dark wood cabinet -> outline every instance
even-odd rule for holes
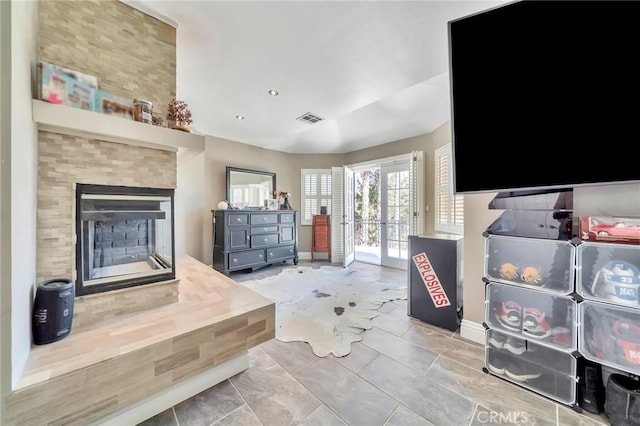
[[[232,210],[212,210],[213,218],[213,268],[227,275],[233,271],[248,269],[255,270],[279,262],[293,260],[294,264],[298,264],[297,239],[296,235],[297,217],[297,211],[260,211]]]
[[[331,262],[330,228],[330,215],[314,215],[312,221],[312,245],[311,256],[313,261],[315,252],[327,252],[329,262]]]

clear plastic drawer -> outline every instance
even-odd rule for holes
[[[577,246],[577,255],[576,292],[586,299],[599,300],[611,303],[635,307],[640,307],[640,246],[605,243],[585,242]]]
[[[576,403],[577,379],[577,360],[572,354],[558,351],[554,349],[540,345],[532,341],[519,338],[490,329],[486,333],[485,364],[488,371],[509,381],[562,403],[569,405]]]
[[[556,294],[565,295],[573,292],[575,252],[575,247],[571,242],[530,238],[505,237],[490,235],[485,239],[485,277],[491,281],[506,283]]]
[[[580,322],[579,345],[579,352],[587,359],[636,375],[640,375],[640,310],[601,302],[586,300],[578,305]]]
[[[500,283],[489,282],[486,286],[486,308],[485,319],[489,327],[510,335],[535,342],[540,345],[571,353],[577,349],[577,313],[575,300],[570,297],[550,294],[537,290],[533,290]]]

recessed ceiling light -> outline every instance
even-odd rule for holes
[[[234,117],[238,120],[244,120],[245,118],[245,117],[241,115],[237,115]]]
[[[279,94],[278,90],[272,89],[268,91],[269,94],[273,96],[278,96]]]

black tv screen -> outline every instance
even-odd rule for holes
[[[518,1],[448,22],[452,104],[453,188],[456,194],[545,188],[549,189],[604,184],[640,182],[640,1]]]

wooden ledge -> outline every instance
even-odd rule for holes
[[[187,256],[177,258],[176,270],[180,285],[179,301],[122,318],[117,318],[86,326],[62,340],[46,345],[33,347],[17,388],[7,399],[7,411],[10,424],[43,424],[48,423],[85,424],[111,414],[209,368],[245,353],[247,349],[275,337],[275,306],[274,302],[250,290],[226,276]]]

